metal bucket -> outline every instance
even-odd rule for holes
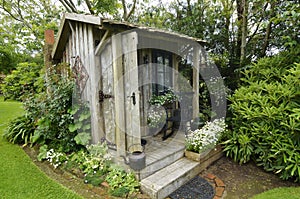
[[[139,145],[142,149],[140,150],[135,150],[131,152],[129,152],[129,165],[132,169],[137,171],[142,169],[145,168],[146,164],[146,156],[144,152],[144,146],[141,146]],[[135,145],[131,145],[128,149],[129,151],[129,149]],[[139,144],[134,144],[137,145]]]

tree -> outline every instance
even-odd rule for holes
[[[3,13],[0,17],[1,23],[0,28],[6,33],[5,40],[8,44],[9,43],[15,47],[14,51],[18,53],[23,53],[28,55],[32,55],[41,52],[43,44],[44,36],[44,29],[57,29],[58,22],[60,9],[53,5],[52,0],[42,0],[38,1],[32,0],[28,1],[22,0],[13,0],[9,1],[5,0],[0,0],[0,9],[1,13]]]
[[[67,12],[76,13],[82,13],[82,12],[94,15],[98,15],[103,17],[107,17],[111,15],[116,19],[125,20],[123,21],[128,21],[129,19],[133,14],[136,8],[137,4],[137,0],[133,0],[132,3],[129,3],[125,0],[117,1],[119,0],[81,0],[77,1],[71,0],[59,0],[66,10]],[[120,15],[120,10],[118,9],[122,9],[123,13],[121,17]],[[87,9],[79,9],[83,7]]]

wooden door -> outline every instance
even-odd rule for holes
[[[140,96],[138,76],[138,59],[137,50],[138,38],[136,32],[131,32],[123,35],[122,36],[123,63],[124,65],[124,81],[125,103],[125,112],[126,132],[127,150],[136,150],[141,143],[141,139],[140,104]]]
[[[111,43],[107,43],[107,44],[101,52],[100,57],[101,76],[99,84],[100,92],[102,91],[102,94],[107,95],[102,98],[99,95],[100,110],[102,122],[102,126],[101,127],[105,135],[105,139],[110,143],[112,144],[111,146],[115,145],[116,143],[115,124],[115,116],[114,112],[115,108],[115,100],[114,98],[110,98],[109,95],[113,95],[114,93],[113,69],[112,64],[112,52],[111,54],[112,48]]]

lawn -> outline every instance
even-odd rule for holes
[[[22,149],[20,146],[11,144],[4,140],[3,141],[2,135],[7,125],[8,121],[22,114],[23,110],[21,104],[16,102],[11,101],[3,102],[3,98],[0,98],[0,174],[1,178],[0,183],[0,198],[65,198],[63,199],[72,198],[83,198],[64,187],[58,183],[51,179],[46,175],[36,166]]]
[[[299,199],[300,197],[300,187],[295,188],[291,187],[287,188],[279,188],[273,189],[269,191],[263,193],[255,196],[250,199],[278,199],[276,198],[284,199]]]

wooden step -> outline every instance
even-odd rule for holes
[[[166,197],[198,174],[201,170],[200,163],[198,162],[192,161],[186,158],[181,158],[172,164],[162,169],[142,180],[141,181],[141,190],[152,198],[155,199],[162,199]]]
[[[166,167],[171,164],[175,162],[184,156],[184,145],[176,143],[173,145],[169,145],[165,147],[163,147],[148,153],[146,153],[146,168],[140,171],[139,174],[139,179],[141,180],[151,175],[157,171]]]

